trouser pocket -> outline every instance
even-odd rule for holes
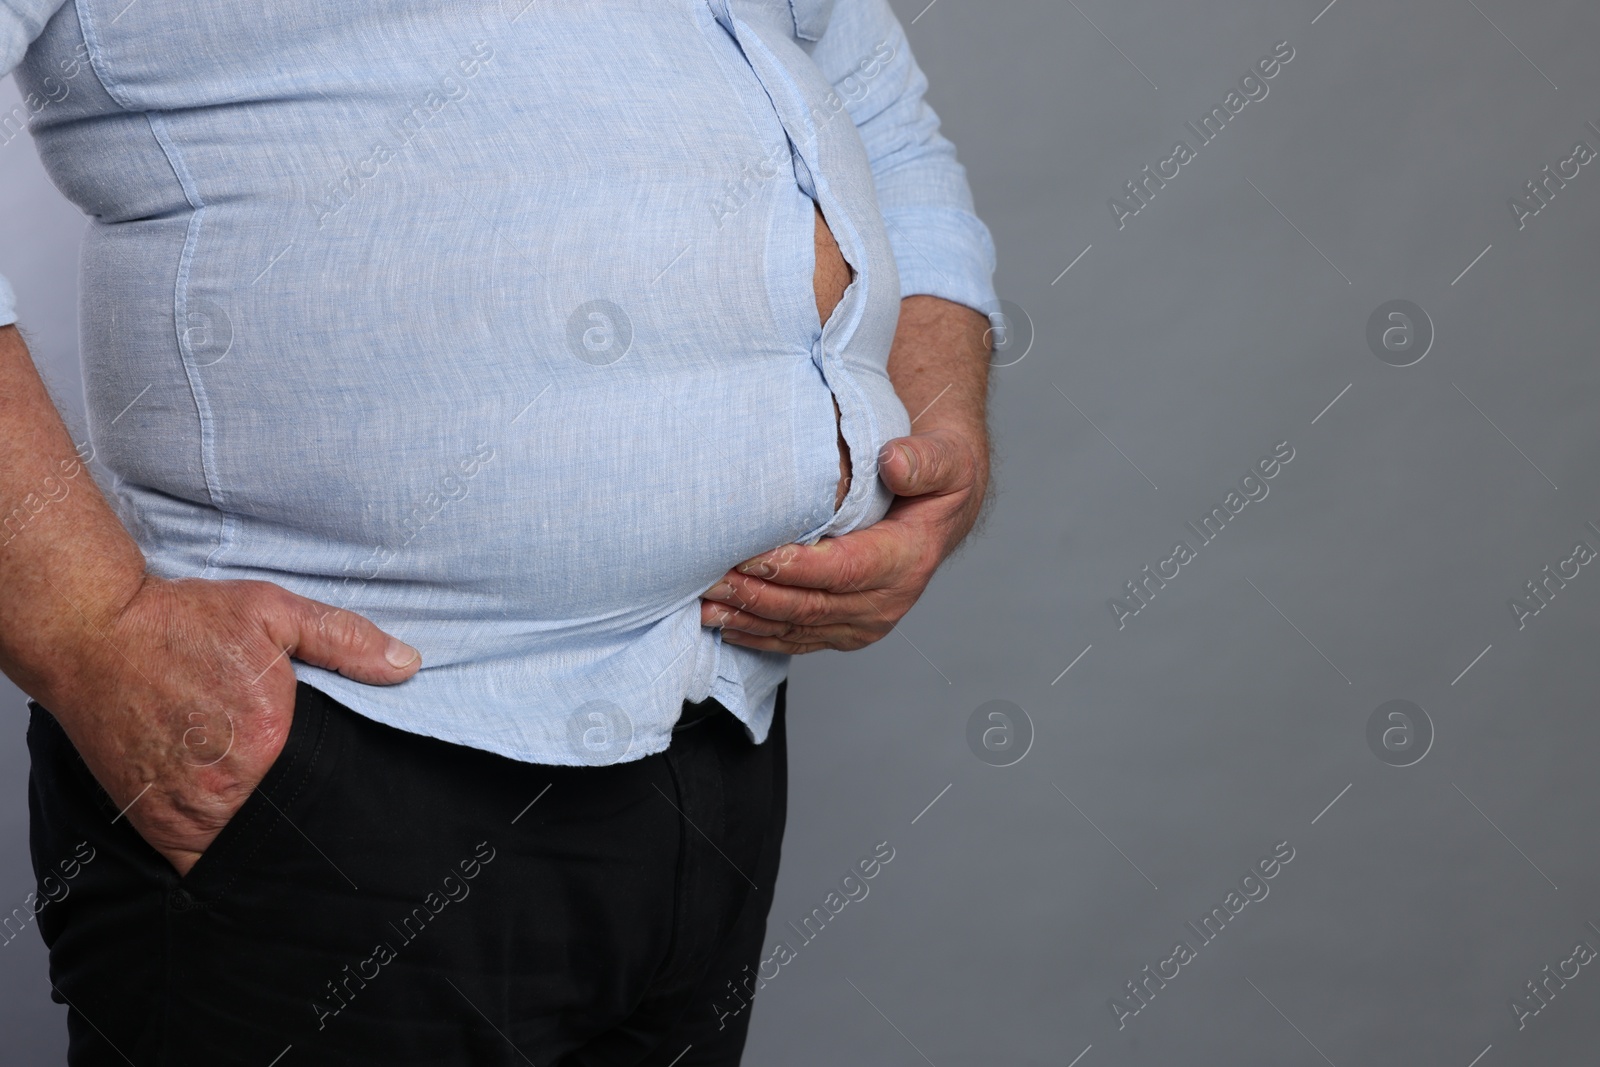
[[[294,817],[303,813],[306,790],[315,775],[326,777],[330,746],[328,742],[330,703],[324,695],[301,682],[297,684],[293,717],[283,747],[259,783],[190,870],[178,881],[170,898],[176,908],[203,907],[223,897],[235,881],[250,870],[251,862],[272,835],[296,835]]]
[[[52,713],[30,700],[29,747],[30,850],[42,906],[29,909],[49,950],[53,998],[69,1006],[69,1065],[169,1063],[172,1036],[186,1025],[172,998],[175,971],[183,969],[184,916],[210,911],[233,890],[277,864],[265,854],[276,839],[297,833],[289,821],[303,822],[316,787],[331,773],[328,699],[303,684],[297,685],[294,717],[283,747],[266,776],[184,878],[168,862],[136,832],[96,780]],[[249,967],[248,959],[233,958],[230,967]]]

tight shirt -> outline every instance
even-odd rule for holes
[[[0,73],[16,69],[25,119],[53,182],[89,217],[81,252],[81,349],[94,468],[155,575],[263,580],[363,616],[422,651],[424,667],[400,686],[372,687],[297,661],[298,677],[376,721],[525,761],[606,764],[664,750],[684,700],[718,699],[762,741],[790,657],[732,646],[700,622],[700,595],[732,565],[788,542],[812,543],[878,522],[892,500],[876,471],[879,448],[910,426],[885,370],[902,297],[925,293],[993,312],[993,249],[952,148],[923,97],[927,85],[885,0],[272,0],[9,0],[0,6]],[[854,278],[822,324],[813,295],[815,212],[820,209]],[[850,492],[836,509],[841,433],[851,456]],[[17,318],[0,278],[0,324]]]

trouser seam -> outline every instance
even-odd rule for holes
[[[683,780],[676,765],[682,749],[668,748],[664,762],[675,794],[680,835],[677,853],[670,937],[661,967],[657,974],[658,978],[672,975],[683,943],[683,922],[687,908],[686,891],[688,887],[692,828],[689,824]]]

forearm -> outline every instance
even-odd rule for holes
[[[891,350],[887,371],[895,390],[911,416],[913,434],[945,427],[967,438],[979,461],[978,498],[987,485],[989,444],[987,420],[989,361],[989,322],[979,311],[937,297],[917,295],[902,300],[899,324]]]
[[[988,319],[973,309],[932,296],[911,296],[902,301],[899,323],[886,368],[895,390],[913,419],[913,433],[944,425],[987,440],[988,350]]]
[[[56,410],[15,326],[0,327],[0,590],[0,669],[27,692],[36,693],[68,665],[61,661],[73,642],[98,631],[133,595],[143,579],[144,561],[139,549],[96,486]]]

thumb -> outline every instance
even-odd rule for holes
[[[942,431],[932,431],[890,440],[879,453],[879,474],[886,485],[898,496],[917,496],[951,492],[961,488],[972,479],[970,453],[954,436]]]
[[[284,638],[278,647],[286,647],[293,658],[337,672],[349,678],[366,684],[385,685],[397,683],[413,676],[421,666],[421,654],[413,647],[386,633],[363,616],[290,593]]]

